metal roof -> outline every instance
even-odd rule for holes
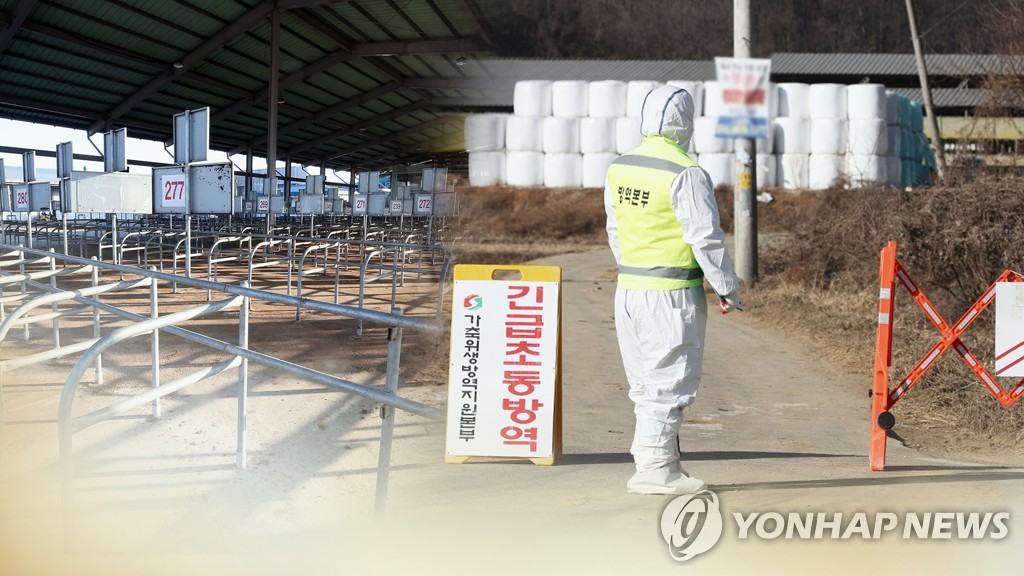
[[[278,156],[298,162],[345,169],[350,167],[377,168],[388,162],[420,159],[431,154],[429,144],[462,125],[445,120],[450,112],[460,112],[473,91],[444,85],[443,81],[483,74],[478,58],[486,52],[491,31],[508,10],[502,0],[60,0],[0,0],[0,116],[97,132],[126,126],[130,136],[170,142],[174,113],[207,106],[211,108],[210,147],[238,154],[251,147],[256,155],[267,155],[271,30],[270,17],[276,6],[280,13]]]
[[[986,98],[986,91],[981,89],[961,88],[932,88],[931,94],[934,106],[938,108],[974,108],[984,103]],[[921,88],[894,88],[893,91],[918,102],[924,101]]]
[[[916,76],[918,72],[914,54],[868,54],[846,53],[829,54],[811,53],[774,53],[771,58],[773,75],[792,74],[811,75]],[[973,54],[925,54],[926,67],[930,75],[961,77],[994,74],[1016,74],[1024,60],[1016,57],[1011,61],[1001,56]]]

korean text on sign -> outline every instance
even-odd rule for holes
[[[461,368],[462,374],[460,392],[461,406],[459,424],[459,440],[469,441],[475,438],[477,425],[478,372],[480,357],[480,315],[468,314],[465,317],[467,324],[463,335],[464,341],[464,350]]]
[[[525,286],[509,285],[507,296],[509,305],[505,323],[505,352],[503,382],[505,395],[502,399],[502,409],[507,412],[508,424],[499,431],[505,445],[526,445],[532,453],[537,451],[537,427],[533,424],[536,419],[538,410],[544,406],[535,395],[541,380],[540,371],[541,341],[545,327],[543,314],[544,286]]]

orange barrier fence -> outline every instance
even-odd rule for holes
[[[1024,378],[1009,393],[1003,389],[960,338],[965,331],[995,299],[997,282],[1024,282],[1019,275],[1007,269],[964,314],[955,324],[951,325],[946,322],[907,271],[896,258],[896,242],[890,242],[881,252],[879,306],[873,381],[871,396],[871,412],[869,456],[871,470],[884,471],[887,433],[896,424],[891,409],[920,379],[929,368],[933,366],[942,354],[952,348],[994,397],[1005,407],[1013,406],[1024,394]],[[894,388],[890,388],[889,377],[892,355],[893,324],[897,281],[903,286],[941,334],[941,338],[901,381]]]

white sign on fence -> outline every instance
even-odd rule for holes
[[[396,201],[390,201],[390,210],[391,214],[400,214],[403,209],[403,203],[400,199]]]
[[[18,211],[30,211],[29,191],[27,186],[14,186],[15,204],[15,209]]]
[[[352,215],[366,215],[368,208],[368,203],[367,196],[363,195],[357,195],[353,196],[352,205]]]
[[[721,138],[766,138],[768,134],[769,99],[769,81],[771,60],[761,59],[718,58],[715,61],[721,97],[721,110],[715,136]]]
[[[263,197],[257,197],[257,212],[266,212],[270,210],[270,198],[265,196]]]
[[[995,376],[1000,377],[1024,377],[1024,283],[1018,282],[998,282],[996,286],[995,364]]]
[[[173,174],[169,175],[164,175],[161,179],[161,185],[160,192],[162,199],[161,206],[168,207],[185,207],[185,192],[186,178],[184,174]]]
[[[419,215],[431,215],[433,210],[433,194],[417,194],[415,198],[414,214]]]

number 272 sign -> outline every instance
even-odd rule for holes
[[[166,175],[162,177],[160,194],[161,202],[164,207],[185,207],[185,200],[184,196],[185,188],[185,174],[177,174],[175,175]]]

